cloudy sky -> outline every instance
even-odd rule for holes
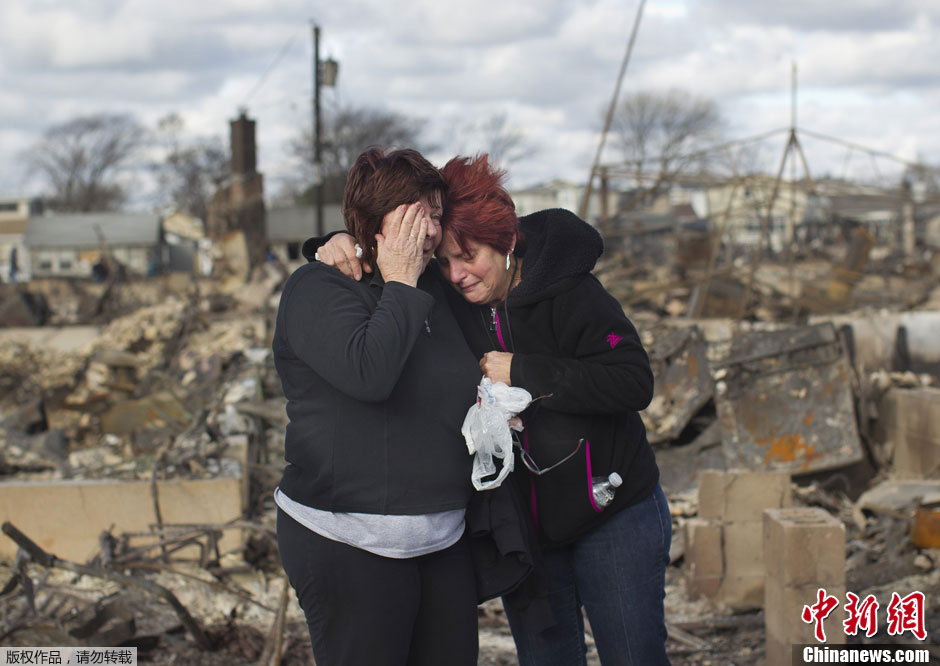
[[[512,186],[520,187],[557,177],[583,182],[588,172],[640,0],[430,0],[315,2],[300,0],[231,0],[215,3],[186,0],[3,0],[0,13],[0,195],[37,194],[40,185],[22,167],[21,156],[50,125],[97,112],[130,112],[149,128],[171,111],[181,114],[191,135],[228,137],[228,123],[243,106],[258,122],[259,166],[271,194],[296,171],[284,148],[291,137],[311,125],[312,20],[321,25],[321,58],[332,57],[341,63],[338,87],[323,90],[323,104],[379,107],[423,119],[426,139],[440,147],[428,156],[442,162],[455,151],[472,152],[480,148],[462,128],[504,112],[510,126],[523,132],[534,154],[511,164]],[[940,165],[940,0],[647,0],[621,93],[677,88],[718,102],[728,138],[750,137],[790,126],[791,65],[798,67],[798,126],[812,174],[869,177],[891,169],[893,161],[818,135],[912,161]],[[787,135],[776,134],[762,144],[770,172],[776,169]]]

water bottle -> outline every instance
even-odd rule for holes
[[[607,477],[594,477],[592,480],[592,489],[594,500],[597,506],[602,509],[606,507],[613,501],[616,490],[622,483],[622,478],[618,473],[614,472]]]

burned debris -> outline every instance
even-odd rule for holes
[[[166,220],[163,232],[173,238],[172,263],[190,270],[146,275],[145,256],[106,250],[99,238],[78,258],[97,268],[86,278],[42,277],[0,289],[0,638],[7,645],[135,646],[149,663],[312,664],[306,625],[278,561],[272,493],[282,470],[285,401],[270,353],[274,311],[289,266],[296,266],[311,214],[268,215],[266,237],[260,175],[255,172],[253,146],[240,154],[245,177],[214,197],[207,230],[185,218]],[[793,616],[824,585],[834,594],[876,598],[885,608],[895,595],[925,594],[922,627],[935,645],[940,624],[940,391],[940,249],[929,233],[919,253],[904,252],[858,225],[787,248],[761,260],[754,246],[729,245],[702,220],[686,221],[691,205],[678,216],[647,218],[637,211],[601,222],[607,249],[595,273],[635,322],[651,359],[656,385],[653,401],[642,414],[673,512],[672,562],[667,571],[668,650],[674,664],[777,664],[781,645],[805,638]],[[480,606],[481,665],[515,664],[513,643],[498,600]],[[883,621],[869,641],[912,640],[887,634]],[[233,136],[249,132],[244,118],[233,123]],[[860,640],[826,624],[831,636]],[[598,664],[588,628],[589,664]],[[278,252],[265,253],[265,236]]]
[[[928,252],[921,263],[909,259],[902,270],[888,261],[872,261],[874,238],[862,229],[851,235],[845,247],[833,246],[828,265],[817,256],[764,261],[754,273],[749,291],[747,268],[708,269],[607,263],[599,274],[619,287],[621,300],[642,332],[656,376],[656,397],[643,416],[657,455],[674,518],[674,538],[666,601],[671,645],[674,663],[789,664],[789,652],[781,646],[814,641],[799,613],[822,587],[844,604],[849,593],[881,602],[881,623],[871,635],[845,633],[841,613],[829,629],[829,642],[918,642],[918,636],[893,636],[886,631],[884,612],[894,599],[926,598],[920,622],[928,638],[940,631],[938,559],[940,503],[940,378],[936,364],[940,356],[940,254]],[[936,639],[927,638],[922,644],[937,658]]]

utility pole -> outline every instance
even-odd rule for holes
[[[593,181],[598,169],[607,135],[611,126],[622,83],[631,55],[636,38],[646,0],[641,0],[639,4],[625,54],[623,58],[614,91],[605,118],[604,125],[595,157],[593,161],[578,210],[578,216],[587,221],[589,205],[593,187]]]
[[[323,201],[322,147],[321,136],[320,93],[322,86],[335,86],[338,70],[338,63],[330,57],[325,61],[320,61],[319,50],[320,27],[315,22],[311,21],[313,34],[313,136],[314,148],[313,152],[314,182],[314,192],[316,200],[316,234],[321,237],[325,235]]]
[[[314,148],[313,155],[315,204],[316,208],[316,232],[318,237],[325,236],[323,213],[323,186],[321,148],[320,90],[321,80],[319,52],[319,42],[320,30],[318,25],[313,23],[313,53],[314,57],[313,66],[313,132]]]
[[[747,305],[750,298],[757,269],[760,263],[763,246],[769,243],[773,222],[773,211],[781,185],[788,157],[793,161],[798,156],[801,161],[810,193],[815,195],[815,187],[804,152],[797,136],[796,121],[796,64],[793,62],[791,69],[791,125],[787,142],[782,157],[769,200],[766,205],[761,227],[760,237],[758,243],[753,250],[744,297],[740,303],[738,319],[742,319],[746,313]],[[792,217],[788,221],[788,229],[786,241],[788,249],[791,241]],[[795,172],[791,172],[791,182],[795,181]],[[791,259],[793,254],[787,254]],[[795,196],[795,191],[790,196]]]

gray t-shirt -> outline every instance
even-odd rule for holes
[[[337,513],[316,509],[294,501],[277,488],[274,494],[276,504],[294,520],[322,536],[385,557],[400,559],[412,558],[446,549],[458,541],[464,531],[465,508],[423,515],[396,515],[353,513]]]

